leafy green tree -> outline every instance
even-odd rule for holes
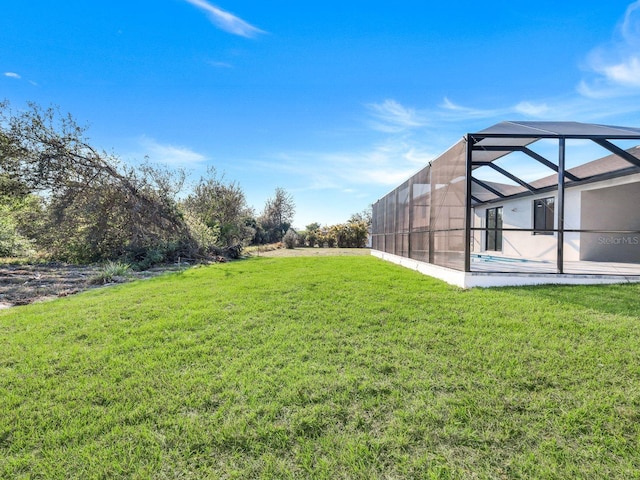
[[[286,233],[283,238],[283,242],[285,245],[287,249],[294,249],[298,242],[298,234],[291,228],[289,228],[289,229]]]
[[[361,218],[353,215],[347,223],[333,225],[327,229],[324,237],[330,246],[336,246],[340,248],[364,248],[367,244],[369,225],[366,221],[357,218]]]
[[[296,231],[297,235],[297,246],[300,247],[305,247],[307,244],[307,232],[305,231]]]
[[[370,226],[372,221],[372,205],[370,205],[362,211],[351,215],[347,223],[352,223],[363,222]]]
[[[246,242],[255,235],[255,229],[247,224],[247,220],[253,216],[253,212],[247,204],[245,195],[240,185],[235,182],[225,182],[224,175],[219,177],[215,168],[211,167],[207,172],[207,176],[201,178],[192,193],[188,195],[183,204],[185,209],[197,218],[210,229],[218,231],[218,244],[224,247]]]
[[[319,234],[321,226],[318,222],[314,222],[308,225],[307,224],[304,234],[305,240],[305,244],[311,248],[315,247],[318,242]]]
[[[32,252],[33,247],[33,243],[27,238],[19,232],[18,225],[16,218],[16,212],[21,208],[20,204],[5,202],[0,202],[0,256],[13,257],[27,255]]]
[[[278,187],[275,191],[274,197],[267,199],[262,215],[258,219],[263,231],[263,241],[258,243],[271,243],[281,241],[286,232],[291,226],[295,212],[295,204],[292,195],[287,192],[283,189]]]
[[[42,200],[39,204],[41,215],[37,227],[28,227],[22,220],[18,220],[17,229],[23,228],[41,249],[58,258],[83,262],[126,256],[145,257],[147,252],[152,251],[164,257],[175,255],[187,256],[197,254],[200,248],[191,235],[189,228],[177,206],[176,196],[184,180],[184,173],[163,171],[147,165],[137,169],[123,167],[116,156],[96,149],[88,143],[84,128],[79,126],[70,115],[62,116],[53,108],[43,109],[32,103],[27,110],[14,114],[5,102],[0,107],[0,174],[4,194],[39,195]],[[36,211],[32,209],[24,217],[28,217]]]

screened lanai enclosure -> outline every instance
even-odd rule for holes
[[[372,232],[372,251],[375,255],[445,279],[461,286],[483,286],[537,283],[600,283],[620,281],[640,281],[640,128],[619,127],[571,122],[503,122],[476,133],[470,133],[454,146],[373,205]]]

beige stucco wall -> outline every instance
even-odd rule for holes
[[[581,222],[584,229],[613,230],[640,230],[640,182],[582,192]],[[581,238],[581,244],[580,259],[591,261],[640,263],[640,234],[610,233],[582,233]]]

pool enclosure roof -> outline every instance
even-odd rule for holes
[[[539,193],[557,188],[559,165],[556,159],[548,159],[528,147],[541,139],[563,139],[590,140],[612,154],[610,155],[562,172],[568,186],[577,185],[640,171],[640,148],[636,147],[626,150],[614,144],[611,140],[640,140],[640,128],[623,127],[573,122],[525,122],[505,121],[476,133],[471,133],[466,136],[472,161],[472,171],[484,166],[488,167],[497,172],[504,178],[510,180],[511,184],[497,182],[483,181],[472,176],[471,200],[474,205],[502,200],[514,196]],[[556,174],[531,181],[527,181],[514,172],[506,170],[494,162],[515,152],[520,152],[556,172]]]
[[[574,122],[531,122],[505,121],[478,132],[478,135],[489,137],[532,138],[533,140],[541,138],[555,138],[559,137],[584,138],[590,139],[595,137],[610,138],[628,138],[632,139],[640,137],[640,128],[612,126]]]

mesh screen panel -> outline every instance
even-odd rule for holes
[[[411,203],[409,207],[411,226],[409,240],[410,246],[409,257],[420,261],[429,262],[429,238],[430,210],[431,202],[430,167],[426,167],[417,174],[410,180],[411,190]]]
[[[431,213],[430,228],[433,233],[433,264],[460,270],[464,269],[464,235],[466,207],[465,203],[466,187],[465,177],[466,163],[466,142],[461,141],[432,163],[431,176]]]
[[[374,249],[459,270],[464,270],[465,204],[466,141],[461,141],[436,160],[387,195],[373,206],[374,223],[372,228]],[[381,219],[384,211],[384,223]]]
[[[410,182],[408,181],[396,189],[397,194],[396,217],[396,254],[405,257],[409,256],[408,244],[410,209],[409,198],[410,186]]]

